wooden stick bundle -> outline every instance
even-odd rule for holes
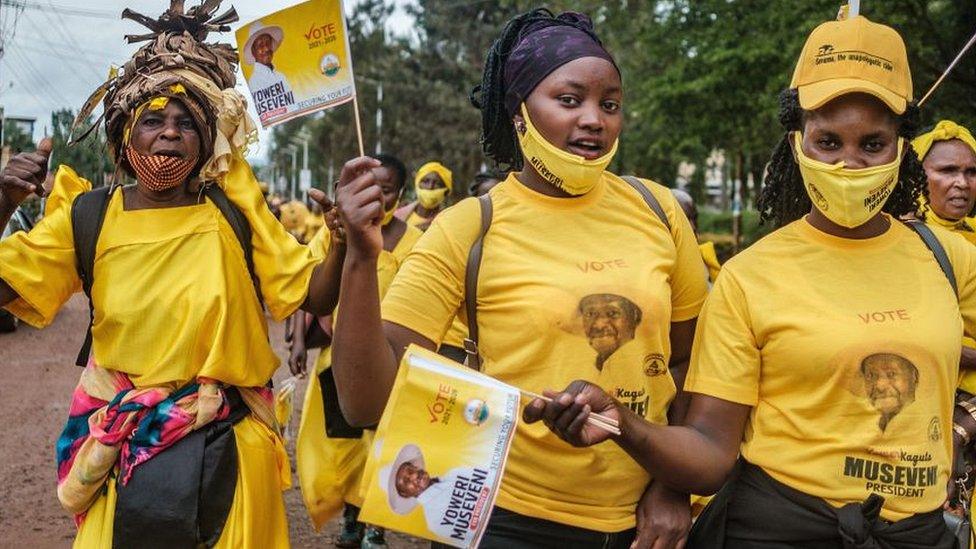
[[[590,413],[586,421],[592,425],[616,435],[620,435],[619,422],[613,418],[595,413]],[[527,398],[538,399],[548,402],[552,402],[552,399],[543,395],[520,389],[520,393]]]

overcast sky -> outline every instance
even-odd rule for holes
[[[32,117],[37,119],[35,138],[41,137],[53,111],[65,107],[77,110],[97,86],[103,82],[112,64],[121,65],[141,44],[128,45],[123,39],[123,35],[149,32],[134,21],[117,19],[124,6],[155,18],[169,6],[168,0],[89,0],[71,3],[67,0],[25,0],[26,4],[47,7],[48,11],[26,8],[16,18],[16,30],[13,40],[6,43],[0,63],[0,102],[8,116]],[[295,0],[225,0],[219,13],[233,5],[241,17],[234,29],[266,14],[299,3]],[[412,22],[401,8],[408,0],[397,0],[398,8],[390,23],[391,31],[399,34],[408,33]],[[252,159],[264,158],[268,145],[268,133],[261,132],[259,144],[249,153]],[[3,29],[10,29],[13,23],[14,8],[3,6]],[[239,89],[248,97],[243,78],[239,73]],[[234,42],[233,32],[222,35],[224,41]],[[197,5],[200,0],[187,0],[187,6]],[[346,0],[347,11],[357,0]],[[252,107],[251,116],[257,120]]]

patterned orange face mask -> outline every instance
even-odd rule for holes
[[[126,157],[135,172],[139,182],[151,191],[160,192],[173,188],[185,182],[197,163],[197,158],[181,158],[172,156],[156,155],[144,155],[135,150],[136,149],[130,144],[126,146]]]

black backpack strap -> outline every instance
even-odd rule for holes
[[[203,190],[205,195],[211,200],[231,226],[242,248],[247,266],[259,303],[264,306],[263,296],[260,287],[260,281],[256,273],[253,259],[252,230],[246,217],[237,206],[232,203],[226,195],[222,188],[215,184],[207,184]]]
[[[958,290],[957,281],[952,264],[943,246],[931,229],[924,222],[912,219],[913,220],[904,220],[904,223],[916,232],[935,257],[936,261],[943,272],[958,299]]]
[[[108,205],[114,186],[109,186],[96,189],[79,195],[73,202],[71,213],[71,219],[77,271],[82,284],[82,289],[89,301],[89,323],[85,339],[76,360],[77,366],[86,367],[90,355],[92,343],[92,329],[94,317],[94,308],[91,295],[96,248]]]
[[[465,274],[464,298],[468,327],[468,337],[463,341],[464,349],[467,354],[466,365],[477,370],[481,371],[482,361],[478,347],[479,335],[477,316],[477,289],[482,257],[484,239],[492,222],[493,208],[490,195],[486,194],[478,197],[481,214],[481,222],[480,231],[469,252]]]
[[[622,179],[637,191],[641,196],[649,207],[670,231],[671,225],[667,217],[665,212],[660,203],[650,190],[636,177],[632,176],[622,176]]]

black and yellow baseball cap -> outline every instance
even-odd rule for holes
[[[900,35],[890,27],[872,22],[861,15],[848,19],[842,11],[843,19],[822,23],[809,35],[801,53],[790,86],[798,90],[801,107],[806,110],[813,110],[844,94],[858,92],[868,93],[879,98],[898,114],[903,113],[912,99],[913,87],[905,44]]]

